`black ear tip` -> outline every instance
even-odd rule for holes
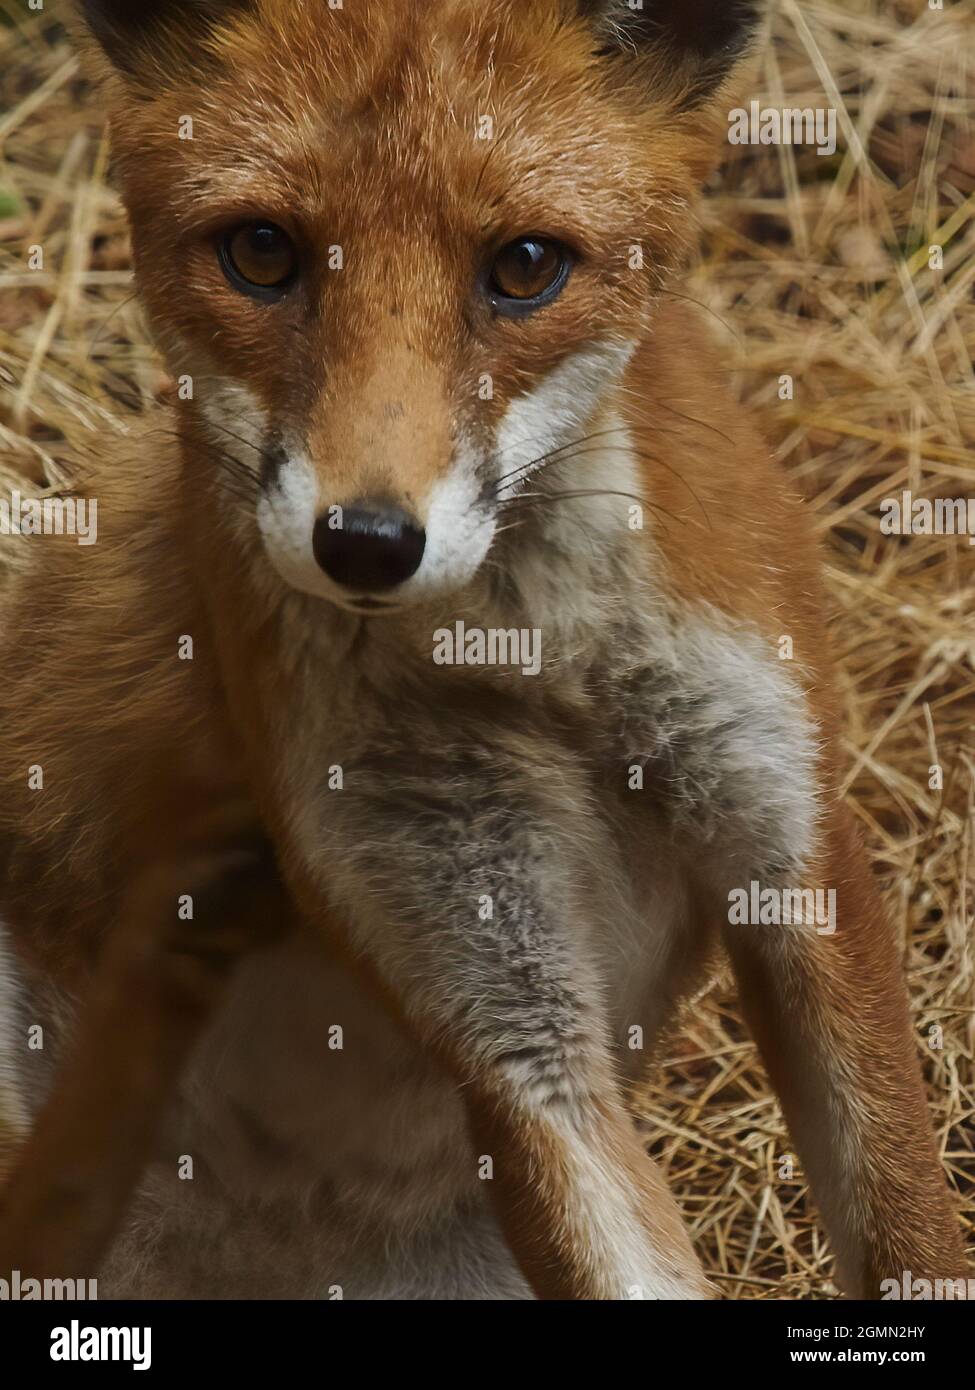
[[[78,0],[80,14],[90,31],[116,65],[128,69],[136,63],[135,55],[144,47],[149,47],[156,37],[167,32],[183,37],[187,43],[213,29],[236,13],[246,10],[253,0]]]
[[[579,11],[585,18],[602,23],[604,27],[624,37],[641,37],[669,43],[681,50],[706,54],[738,50],[746,45],[761,19],[765,8],[765,0],[642,0],[638,6],[627,0],[578,0]]]
[[[133,53],[151,32],[158,18],[160,6],[147,0],[139,6],[121,0],[80,0],[79,7],[81,16],[89,30],[116,67],[129,73],[134,69]]]
[[[719,10],[723,12],[724,18],[718,20],[718,29],[723,29],[727,46],[736,52],[748,44],[758,27],[763,15],[764,5],[758,0],[731,0],[727,5],[719,6]]]
[[[748,42],[761,17],[761,6],[757,0],[644,0],[642,11],[649,33],[655,32],[658,37],[671,39],[679,49],[706,55],[737,52]]]
[[[80,0],[80,9],[84,19],[96,37],[111,34],[138,34],[146,30],[159,18],[164,6],[147,0],[137,5],[121,0]]]
[[[671,55],[683,71],[694,67],[698,72],[691,82],[695,102],[719,84],[738,58],[747,50],[765,11],[765,0],[642,0],[638,6],[627,0],[577,0],[581,14],[596,26],[604,42],[601,51],[656,47],[662,54]]]

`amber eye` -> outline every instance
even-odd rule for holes
[[[496,294],[504,299],[529,306],[531,302],[553,297],[561,288],[567,274],[568,260],[565,250],[559,243],[538,237],[526,236],[513,241],[501,249],[494,261],[491,270],[491,285]]]
[[[252,222],[236,228],[227,235],[219,247],[224,270],[233,285],[244,292],[267,298],[278,297],[290,284],[297,273],[298,259],[296,248],[286,232],[272,223]]]

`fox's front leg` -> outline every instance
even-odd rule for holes
[[[835,761],[804,692],[752,631],[710,614],[684,617],[668,632],[654,634],[660,661],[633,669],[619,687],[628,764],[637,749],[649,770],[645,785],[692,855],[695,912],[700,911],[703,940],[716,911],[708,900],[715,895],[746,1013],[781,1101],[837,1256],[839,1281],[850,1294],[877,1297],[882,1278],[901,1279],[905,1270],[928,1278],[958,1278],[964,1266],[957,1225],[934,1148],[895,944],[850,821],[834,794],[826,815],[826,787],[835,781]],[[785,892],[835,889],[836,931],[820,934],[815,924],[787,925],[736,924],[729,892],[748,895],[753,884],[780,900]],[[654,831],[644,815],[637,823],[645,835]]]
[[[905,1272],[928,1279],[964,1277],[965,1265],[958,1224],[935,1150],[895,943],[848,814],[836,806],[825,834],[825,846],[815,876],[824,889],[836,889],[836,930],[823,935],[810,926],[728,926],[726,935],[744,1006],[807,1171],[837,1257],[839,1282],[850,1296],[875,1299],[885,1278],[901,1283]]]
[[[68,1041],[50,1092],[12,1163],[10,1175],[0,1175],[0,1268],[18,1269],[36,1278],[61,1277],[68,1271],[94,1276],[117,1233],[142,1172],[150,1160],[160,1126],[196,1042],[222,1001],[230,974],[246,952],[271,942],[287,912],[269,847],[258,837],[217,837],[215,823],[192,820],[181,841],[152,863],[136,866],[81,1008],[75,1036]],[[186,891],[194,902],[194,922],[181,922],[175,908]]]
[[[554,750],[517,748],[513,739],[472,755],[469,746],[431,756],[398,750],[345,767],[345,789],[331,800],[311,866],[349,930],[353,947],[420,1036],[446,1058],[467,1100],[476,1153],[493,1157],[492,1191],[508,1241],[537,1294],[554,1298],[599,1299],[707,1296],[707,1286],[672,1198],[635,1136],[609,1060],[606,1023],[580,887],[608,874],[612,849],[595,843],[592,827],[583,817],[585,794]]]

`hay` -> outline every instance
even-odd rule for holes
[[[975,309],[975,131],[966,97],[965,58],[975,39],[973,0],[930,11],[925,0],[781,3],[774,16],[774,34],[745,102],[839,108],[841,136],[835,157],[791,147],[733,147],[705,209],[703,254],[687,290],[714,311],[741,390],[800,490],[812,501],[824,537],[848,720],[849,800],[867,836],[899,933],[941,1151],[971,1231],[975,1212],[975,997],[973,808],[975,804],[975,548],[956,538],[883,537],[878,528],[878,502],[907,488],[920,497],[975,497]],[[0,449],[0,471],[56,484],[65,461],[98,430],[125,433],[127,413],[159,395],[166,379],[145,337],[132,293],[124,219],[105,181],[107,152],[101,119],[57,24],[11,0],[0,2]],[[657,1080],[644,1099],[653,1145],[690,1220],[702,1256],[726,1297],[831,1297],[831,1258],[811,1213],[800,1165],[783,1177],[791,1145],[726,981],[688,1008],[664,1045]],[[27,270],[27,247],[41,244],[44,269]],[[927,266],[932,244],[944,246],[944,270]],[[781,375],[794,377],[794,400],[779,399]],[[933,763],[944,767],[943,790],[928,787]]]

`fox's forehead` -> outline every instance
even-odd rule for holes
[[[591,207],[596,251],[602,226],[633,211],[632,163],[640,154],[633,130],[646,126],[646,113],[612,90],[592,52],[592,40],[581,27],[567,27],[558,0],[499,0],[345,1],[343,9],[261,0],[208,40],[214,58],[204,73],[177,75],[140,111],[127,108],[116,127],[116,143],[127,180],[138,187],[142,205],[163,187],[176,218],[209,217],[216,207],[328,214],[339,236],[343,219],[360,229],[370,209],[380,212],[383,225],[419,227],[424,214],[456,232],[485,237],[543,226],[553,233],[582,230]],[[192,142],[175,138],[185,116],[192,119]],[[661,133],[665,168],[667,131]]]
[[[213,34],[209,46],[230,69],[245,75],[262,71],[275,84],[286,84],[314,110],[323,106],[362,118],[390,103],[406,111],[413,104],[441,109],[459,95],[482,96],[506,75],[531,79],[534,72],[546,71],[550,80],[554,77],[551,38],[566,35],[566,0],[346,0],[335,10],[323,0],[253,0]]]

